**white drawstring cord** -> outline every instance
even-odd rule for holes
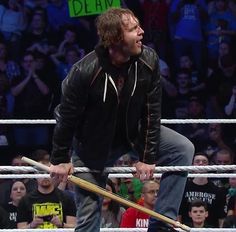
[[[103,101],[104,103],[106,99],[107,87],[108,75],[109,74],[105,73],[105,78],[104,91],[103,97]]]
[[[134,85],[131,96],[133,96],[134,93],[136,88],[137,80],[137,71],[138,67],[137,64],[137,60],[135,63],[135,80]]]

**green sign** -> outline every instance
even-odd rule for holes
[[[108,8],[113,7],[120,7],[120,0],[68,0],[68,2],[70,17],[74,17],[92,15],[99,14],[107,10]]]

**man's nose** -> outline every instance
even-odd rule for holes
[[[141,27],[140,25],[138,28],[139,31],[138,32],[139,35],[143,35],[144,33],[144,31]]]

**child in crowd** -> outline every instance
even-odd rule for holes
[[[190,226],[194,228],[209,228],[210,226],[206,224],[206,218],[208,217],[208,213],[207,204],[201,200],[197,199],[199,200],[192,201],[190,204],[189,209],[189,217],[191,218],[192,222]]]

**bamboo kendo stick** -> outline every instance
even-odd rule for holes
[[[69,181],[77,185],[86,190],[111,199],[125,206],[134,208],[153,217],[171,225],[177,228],[181,228],[182,230],[190,232],[191,228],[179,222],[169,218],[154,211],[146,208],[142,206],[130,201],[123,198],[113,193],[109,192],[102,188],[98,186],[80,178],[73,175],[68,175],[68,181]],[[35,161],[26,157],[22,157],[22,160],[31,165],[32,165],[49,173],[49,167],[41,163]]]

